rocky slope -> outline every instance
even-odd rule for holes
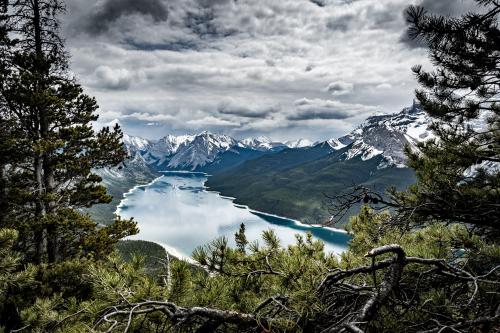
[[[404,152],[405,145],[415,146],[416,143],[433,137],[432,132],[428,128],[430,120],[426,113],[420,109],[418,105],[413,106],[405,109],[401,112],[396,114],[375,116],[369,118],[356,129],[347,135],[338,139],[332,139],[327,142],[336,150],[349,146],[349,148],[344,155],[345,159],[352,159],[359,156],[363,160],[369,160],[379,155],[383,158],[379,168],[396,167],[400,168],[405,167],[405,162],[406,158]]]

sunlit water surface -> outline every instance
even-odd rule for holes
[[[137,187],[125,195],[118,209],[119,214],[125,218],[135,217],[140,229],[140,233],[130,238],[156,242],[164,246],[168,251],[177,256],[188,257],[197,246],[206,244],[217,237],[226,236],[233,245],[234,236],[242,222],[246,227],[246,236],[249,241],[260,240],[263,231],[273,229],[285,246],[296,242],[295,234],[305,235],[308,231],[325,243],[325,250],[338,253],[346,249],[349,236],[344,232],[329,228],[308,226],[289,219],[254,212],[245,207],[233,204],[232,199],[222,197],[217,193],[206,191],[204,184],[207,179],[204,174],[166,172],[163,176],[148,185]]]

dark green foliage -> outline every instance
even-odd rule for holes
[[[130,262],[133,260],[133,256],[136,255],[140,256],[144,258],[144,267],[149,270],[161,267],[161,260],[167,259],[167,253],[163,247],[155,243],[146,241],[138,240],[124,240],[116,243],[116,248],[122,259],[126,262]]]
[[[13,247],[18,237],[18,232],[11,229],[0,229],[0,317],[3,323],[17,322],[16,314],[11,311],[11,308],[15,306],[15,301],[9,296],[13,294],[19,294],[23,291],[30,288],[35,281],[36,269],[33,265],[29,265],[23,268],[22,263],[23,258],[20,254],[13,251]],[[0,331],[3,329],[0,325]]]
[[[97,168],[116,166],[127,156],[122,143],[122,134],[119,127],[94,130],[91,124],[98,119],[96,100],[84,93],[82,88],[67,71],[67,60],[58,30],[59,24],[58,17],[64,10],[64,3],[58,0],[22,0],[8,3],[9,10],[0,16],[0,137],[0,229],[8,228],[16,231],[16,240],[11,246],[22,255],[16,270],[7,274],[21,274],[25,265],[36,264],[36,283],[22,290],[9,289],[2,295],[5,306],[1,308],[0,325],[8,330],[20,327],[24,309],[36,302],[41,310],[48,305],[44,297],[82,300],[90,296],[89,283],[82,278],[88,274],[90,260],[102,260],[110,254],[119,240],[137,232],[135,221],[117,219],[108,226],[101,228],[78,209],[98,204],[112,201],[101,182],[101,178],[91,171]]]
[[[500,32],[498,25],[499,4],[494,1],[478,1],[484,8],[481,14],[470,13],[460,18],[445,18],[428,14],[422,8],[410,7],[407,12],[410,36],[422,39],[429,46],[429,55],[436,68],[433,72],[424,71],[421,66],[415,66],[414,71],[422,89],[417,91],[417,97],[425,110],[436,119],[433,128],[439,139],[420,144],[418,152],[407,151],[410,158],[409,165],[417,171],[418,183],[406,193],[395,195],[395,199],[408,209],[401,209],[402,219],[419,224],[435,219],[449,223],[458,222],[470,224],[481,233],[497,238],[500,218],[500,175],[498,167],[500,160],[500,110],[499,106],[500,86]]]
[[[455,325],[458,319],[468,328],[475,319],[483,318],[481,323],[472,326],[483,332],[493,329],[490,308],[499,302],[495,281],[498,274],[489,260],[498,260],[500,256],[499,247],[485,242],[461,225],[446,226],[438,223],[410,233],[393,229],[384,230],[383,226],[389,217],[388,213],[376,214],[365,207],[358,216],[351,219],[348,228],[354,235],[349,251],[339,258],[323,253],[323,244],[308,236],[304,238],[298,236],[296,244],[284,249],[274,234],[269,231],[262,234],[262,244],[252,243],[245,246],[245,253],[239,248],[230,248],[226,239],[218,239],[194,252],[193,257],[202,269],[194,269],[184,261],[171,261],[154,277],[143,269],[144,260],[132,255],[128,264],[124,264],[114,256],[105,264],[95,264],[90,269],[89,281],[93,296],[92,302],[85,302],[74,308],[55,298],[49,303],[52,308],[59,308],[58,319],[76,314],[57,328],[61,332],[76,332],[85,323],[98,323],[96,331],[124,331],[128,324],[130,331],[153,332],[192,332],[211,325],[210,332],[238,332],[265,328],[272,332],[320,332],[331,327],[340,331],[358,316],[368,299],[378,293],[390,271],[387,267],[393,262],[389,252],[374,256],[365,255],[368,251],[399,242],[405,258],[397,287],[383,303],[377,305],[375,314],[364,327],[369,332],[412,332],[439,327],[434,320],[439,319],[444,324]],[[34,317],[35,306],[24,313],[27,322],[36,327],[46,327],[58,322],[43,311]],[[489,272],[477,280],[477,288],[469,277],[479,275],[483,270]],[[460,258],[470,258],[473,254],[476,260],[457,260],[457,248],[461,249]],[[112,322],[101,320],[104,316]]]
[[[75,214],[72,210],[97,204],[110,202],[111,198],[100,183],[101,178],[92,172],[94,168],[118,165],[126,155],[121,142],[122,132],[117,126],[113,130],[105,128],[98,132],[93,131],[92,124],[97,119],[95,99],[84,94],[82,89],[66,72],[64,53],[57,29],[57,16],[63,9],[62,3],[54,0],[38,0],[34,1],[22,1],[11,4],[10,15],[3,17],[1,22],[6,31],[18,31],[17,43],[10,43],[7,37],[2,47],[5,53],[0,89],[2,133],[7,133],[9,141],[3,142],[2,147],[8,159],[2,163],[2,192],[10,206],[0,213],[7,227],[18,229],[22,234],[20,247],[26,255],[26,259],[36,262],[54,262],[75,256],[85,238],[104,237],[103,231],[98,231],[94,223],[79,217],[68,218],[68,214]],[[123,233],[128,234],[135,232],[133,223],[129,223],[130,230]],[[115,228],[123,228],[125,224],[119,220]]]
[[[239,147],[235,147],[219,155],[214,162],[207,165],[203,167],[197,169],[194,171],[204,172],[208,174],[212,175],[227,171],[240,165],[248,161],[258,158],[262,156],[268,155],[276,153],[276,151],[262,151],[246,148]]]
[[[245,249],[248,244],[248,241],[245,234],[245,225],[246,224],[242,223],[238,232],[236,232],[235,237],[236,244],[238,249],[243,253],[245,253]]]

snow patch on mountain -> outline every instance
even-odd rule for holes
[[[179,151],[181,146],[185,145],[191,142],[195,139],[195,136],[185,135],[181,136],[167,135],[151,145],[150,149],[142,156],[148,164],[154,164],[158,166],[161,166],[168,162],[169,158]]]
[[[129,155],[135,155],[135,152],[141,151],[145,151],[151,146],[151,142],[149,140],[134,136],[131,136],[127,134],[123,134],[123,142],[126,148]]]
[[[331,148],[335,150],[339,150],[347,146],[338,139],[329,139],[331,140],[327,140],[326,142]]]
[[[370,117],[362,124],[349,134],[336,140],[334,139],[327,141],[333,149],[337,150],[350,145],[350,147],[344,157],[349,160],[359,156],[362,160],[368,160],[377,156],[381,156],[385,159],[380,163],[379,168],[396,167],[402,168],[406,166],[406,156],[403,150],[407,144],[413,147],[418,143],[435,137],[434,135],[428,128],[431,122],[429,117],[416,103],[412,107],[404,109],[401,113],[386,115],[378,115]]]

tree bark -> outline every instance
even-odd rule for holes
[[[37,90],[42,93],[45,88],[43,80],[48,74],[44,61],[45,56],[43,51],[42,30],[40,12],[40,0],[33,0],[33,19],[35,50],[38,66],[38,73],[40,80],[37,85]],[[44,194],[52,194],[55,187],[55,181],[51,158],[50,154],[44,151],[42,155],[43,182],[45,190]],[[46,247],[48,262],[52,263],[56,261],[58,257],[58,247],[57,230],[55,226],[51,225],[46,225],[44,229],[46,234]],[[41,141],[45,143],[49,142],[49,122],[48,111],[43,105],[38,109]],[[55,207],[55,203],[51,201],[45,204],[43,216],[51,213]]]

